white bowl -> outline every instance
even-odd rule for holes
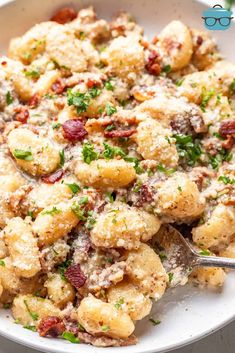
[[[211,333],[235,318],[235,275],[230,272],[222,292],[217,294],[206,290],[204,291],[187,286],[170,291],[154,306],[151,316],[161,321],[160,325],[154,326],[146,319],[137,324],[136,334],[139,338],[139,343],[135,346],[120,348],[108,348],[108,353],[139,353],[162,352],[180,347]],[[0,10],[0,31],[1,35],[0,52],[4,51],[7,47],[10,38],[19,35],[36,23],[48,19],[53,12],[62,5],[74,5],[79,8],[93,3],[99,15],[105,18],[110,18],[112,14],[121,9],[130,11],[146,29],[146,34],[151,37],[170,21],[174,19],[180,19],[192,27],[203,28],[202,13],[207,7],[202,1],[176,0],[120,0],[116,1],[106,0],[75,1],[57,0],[24,0],[10,1],[2,0],[0,4],[4,4]],[[97,353],[105,350],[104,349],[81,344],[76,346],[64,340],[40,338],[37,334],[27,330],[15,324],[6,311],[0,310],[0,334],[19,343],[47,352],[63,353],[67,352],[74,353]],[[234,45],[235,29],[234,24],[228,31],[219,31],[211,33],[218,39],[219,45],[224,55],[232,61],[235,54]]]

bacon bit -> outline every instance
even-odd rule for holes
[[[17,121],[22,122],[20,123],[25,124],[27,121],[29,117],[29,113],[28,109],[24,106],[19,106],[15,108],[15,112],[14,119]]]
[[[59,10],[52,16],[51,21],[54,21],[58,23],[63,24],[70,22],[76,18],[77,18],[77,14],[75,10],[72,8],[68,7],[64,7]]]
[[[38,106],[40,101],[40,98],[38,94],[34,94],[29,100],[28,103],[29,107],[34,108]]]
[[[53,316],[47,316],[49,317],[42,318],[39,323],[38,327],[38,331],[41,337],[57,337],[61,335],[65,330],[65,326],[61,319],[59,317]]]
[[[98,86],[100,86],[100,82],[99,81],[88,78],[87,82],[86,83],[86,84],[88,88],[92,88]]]
[[[49,184],[53,184],[58,181],[62,178],[64,174],[64,170],[62,169],[60,169],[58,170],[52,174],[43,176],[41,178],[42,182]]]
[[[0,64],[4,66],[8,64],[6,63],[8,62],[4,61]]]
[[[230,135],[230,137],[229,135],[225,141],[221,141],[223,142],[221,144],[224,149],[230,150],[233,146],[235,142],[234,137]]]
[[[203,42],[203,38],[200,36],[198,36],[196,42],[199,47]]]
[[[157,43],[159,40],[157,36],[154,36],[152,40],[152,44],[155,44],[153,45],[157,44]]]
[[[86,281],[86,277],[82,271],[81,271],[79,263],[68,267],[65,273],[65,276],[68,281],[77,289],[81,288],[85,283]]]
[[[161,73],[161,67],[159,62],[158,61],[160,57],[159,58],[159,54],[154,51],[152,51],[149,56],[148,59],[147,64],[145,66],[146,70],[151,74],[157,76]]]
[[[146,39],[145,41],[143,38],[140,40],[140,44],[145,48],[143,49],[148,49],[149,47],[149,43]]]
[[[132,128],[133,129],[125,130],[116,130],[108,131],[104,131],[104,136],[108,138],[125,138],[129,137],[136,132],[136,129]]]
[[[62,126],[63,132],[63,137],[72,142],[75,142],[80,141],[88,134],[84,127],[83,123],[78,119],[69,119],[71,120],[67,120]]]
[[[235,133],[235,119],[231,119],[233,120],[228,120],[221,123],[220,129],[219,131],[222,136],[225,137],[228,135],[234,135]]]
[[[140,193],[140,201],[142,204],[148,202],[148,203],[153,201],[153,194],[150,188],[145,184],[141,186]]]
[[[53,92],[57,93],[55,94],[59,94],[63,93],[63,92],[65,88],[65,87],[64,83],[63,83],[61,78],[60,78],[55,82],[53,83],[51,88]]]

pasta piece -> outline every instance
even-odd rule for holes
[[[190,278],[193,282],[201,287],[207,287],[212,288],[219,287],[223,286],[226,276],[225,271],[221,268],[210,267],[212,268],[201,267],[203,268],[195,268],[192,273],[191,272]]]
[[[46,208],[38,214],[33,225],[33,231],[38,235],[39,239],[39,246],[46,246],[51,245],[55,242],[61,238],[65,236],[78,224],[79,220],[71,208],[73,204],[70,200],[70,202],[62,202],[52,206]]]
[[[72,198],[73,194],[71,190],[66,183],[61,184],[63,183],[47,184],[43,183],[34,187],[30,193],[27,196],[25,203],[27,204],[27,208],[35,215],[36,215],[45,208],[68,200]]]
[[[40,271],[41,267],[39,259],[39,250],[37,246],[37,241],[32,232],[31,225],[27,224],[23,219],[19,217],[15,217],[10,220],[7,225],[4,229],[4,238],[7,245],[14,269],[15,268],[16,275],[28,278],[33,276]]]
[[[15,38],[11,40],[9,48],[9,57],[18,60],[22,61],[24,64],[28,64],[32,62],[37,56],[45,51],[46,45],[46,38],[51,29],[57,26],[56,22],[51,22],[43,22],[34,26],[27,32],[21,37]]]
[[[173,71],[179,70],[188,65],[191,58],[193,52],[193,48],[191,35],[189,30],[182,22],[178,21],[172,21],[166,26],[158,36],[159,40],[157,44],[157,48],[159,48],[161,54],[162,54],[166,61],[170,66]]]
[[[235,241],[233,240],[227,247],[219,252],[219,256],[231,258],[235,258]]]
[[[90,294],[90,295],[82,300],[78,308],[77,313],[79,323],[83,326],[88,333],[93,334],[100,334],[114,338],[120,338],[124,339],[130,336],[134,330],[134,325],[132,321],[128,315],[117,309],[110,303],[106,303],[96,298]]]
[[[129,315],[132,320],[140,320],[149,314],[151,310],[152,306],[152,302],[149,298],[144,296],[136,287],[127,281],[121,282],[110,288],[107,293],[108,302],[112,303],[116,308],[125,312]]]
[[[34,176],[48,174],[54,171],[59,165],[60,161],[60,157],[58,149],[46,138],[39,137],[31,131],[27,129],[19,128],[18,129],[12,130],[8,136],[8,143],[10,150],[16,161],[19,166],[25,171]]]
[[[40,77],[36,83],[35,83],[33,91],[34,94],[39,94],[37,95],[42,96],[44,95],[48,92],[55,81],[57,81],[60,76],[60,72],[57,70],[52,70],[46,72],[42,75]]]
[[[235,218],[234,208],[220,204],[212,211],[212,212],[208,220],[203,224],[196,227],[192,230],[193,237],[193,241],[201,247],[210,248],[217,247],[221,245],[228,244],[233,234],[234,234]]]
[[[108,248],[117,247],[122,247],[128,249],[134,249],[140,247],[140,241],[147,241],[160,229],[160,222],[157,217],[146,212],[122,203],[113,203],[112,205],[105,208],[104,212],[99,215],[95,224],[91,232],[91,239],[94,245]]]
[[[146,115],[136,115],[145,120],[146,116],[155,119],[159,122],[165,127],[169,128],[171,122],[177,117],[182,116],[187,122],[191,118],[200,118],[202,114],[200,108],[195,105],[190,104],[181,98],[169,97],[165,95],[161,94],[155,98],[147,100],[141,104],[135,109],[137,114],[142,113]]]
[[[69,302],[73,302],[73,301],[75,297],[75,291],[72,285],[68,282],[62,279],[60,274],[51,274],[47,281],[46,281],[44,285],[47,289],[47,293],[49,298],[54,304],[60,308],[62,308],[66,306]]]
[[[109,67],[113,74],[118,76],[131,82],[131,81],[135,80],[136,77],[144,67],[144,54],[143,47],[139,43],[139,38],[135,35],[129,35],[126,37],[120,36],[112,41],[109,47],[103,53],[102,59],[107,63]]]
[[[165,292],[167,280],[167,276],[165,270],[162,265],[161,261],[159,257],[154,251],[154,250],[147,245],[142,243],[138,250],[133,251],[133,250],[127,253],[127,273],[132,283],[136,285],[144,295],[154,299],[159,300]]]
[[[13,318],[22,324],[22,325],[27,326],[34,325],[42,318],[50,316],[54,316],[61,317],[62,314],[59,308],[58,308],[48,299],[41,298],[30,295],[20,295],[14,298],[12,309]]]
[[[87,61],[86,56],[83,49],[82,42],[77,39],[76,38],[73,31],[71,31],[68,27],[61,25],[57,24],[54,28],[52,28],[48,34],[46,44],[46,50],[51,59],[55,61],[59,66],[63,67],[72,71],[79,72],[85,71],[87,68]]]
[[[98,188],[104,188],[111,187],[115,188],[120,187],[124,187],[130,184],[136,177],[136,173],[133,164],[130,163],[123,160],[100,160],[96,161],[92,161],[89,165],[78,161],[75,170],[75,175],[84,185],[91,186]]]
[[[16,275],[11,259],[8,257],[1,259],[2,266],[1,264],[0,271],[0,278],[1,284],[4,290],[8,291],[11,294],[17,294],[20,288],[20,280],[18,276]]]
[[[170,139],[171,135],[170,129],[165,128],[158,122],[152,119],[147,119],[140,123],[137,129],[136,141],[138,146],[137,150],[141,154],[144,159],[152,159],[164,164],[165,166],[174,167],[177,165],[178,159],[178,155],[175,144],[174,140]]]
[[[203,213],[205,206],[205,199],[201,196],[196,184],[190,180],[186,173],[176,172],[173,176],[162,183],[158,190],[158,196],[157,205],[162,213],[174,219],[181,219],[194,218],[199,217]]]

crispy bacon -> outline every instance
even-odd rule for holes
[[[198,36],[196,42],[199,47],[203,42],[203,38],[200,36]]]
[[[29,117],[29,113],[28,109],[24,106],[19,106],[15,108],[15,112],[14,119],[17,121],[22,122],[20,123],[25,124],[27,121]]]
[[[77,289],[78,289],[84,285],[86,281],[86,277],[83,272],[82,272],[79,264],[77,264],[69,266],[65,273],[65,276],[70,283]]]
[[[146,70],[151,74],[157,76],[161,73],[161,67],[159,61],[159,54],[155,51],[151,51],[151,52],[148,58],[147,63],[145,66]]]
[[[55,94],[59,94],[63,93],[63,92],[65,88],[65,86],[61,78],[60,78],[55,82],[53,83],[51,88],[53,92],[57,93]]]
[[[222,136],[225,137],[229,135],[235,135],[235,119],[230,119],[232,120],[228,120],[221,123],[220,129],[219,131]]]
[[[88,134],[82,122],[78,119],[72,119],[65,121],[66,122],[62,125],[63,133],[64,138],[72,142],[75,142],[83,140],[84,137]]]
[[[43,182],[49,184],[53,184],[58,181],[62,178],[64,173],[63,169],[60,169],[55,172],[49,175],[42,176],[41,178]]]
[[[61,319],[59,317],[53,316],[49,316],[40,320],[38,327],[38,331],[41,337],[57,337],[61,335],[65,330],[65,326]]]
[[[58,23],[63,24],[70,22],[76,18],[77,17],[77,13],[73,8],[69,7],[64,7],[59,10],[51,17],[51,21],[54,21]]]
[[[136,132],[136,129],[132,128],[133,129],[125,130],[116,130],[108,131],[104,131],[104,136],[108,138],[125,138],[129,137]]]
[[[29,107],[34,108],[38,106],[40,101],[40,98],[38,94],[34,94],[29,100],[28,103]]]
[[[229,135],[225,141],[221,141],[223,142],[221,144],[223,148],[228,150],[232,148],[235,142],[235,140],[233,136]]]

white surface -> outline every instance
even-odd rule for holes
[[[162,321],[159,326],[153,327],[146,319],[143,323],[138,325],[137,332],[141,342],[136,346],[127,347],[119,349],[108,348],[108,352],[123,353],[138,353],[163,351],[198,338],[213,331],[233,318],[235,314],[235,274],[230,274],[222,293],[215,293],[187,288],[179,288],[173,293],[169,293],[155,306],[152,316]],[[125,0],[113,1],[103,0],[83,1],[75,1],[80,7],[88,3],[97,4],[99,15],[106,17],[117,10],[124,9],[131,11],[147,29],[147,34],[153,35],[172,19],[180,18],[191,26],[202,28],[201,14],[204,7],[196,1],[184,0]],[[0,50],[4,48],[10,38],[19,34],[36,22],[48,18],[53,9],[65,3],[69,4],[74,2],[63,0],[19,0],[0,10],[0,27],[1,39]],[[43,351],[60,352],[70,352],[91,353],[100,352],[105,350],[83,345],[76,346],[62,340],[43,339],[15,324],[1,313],[0,322],[0,332],[4,335],[33,347],[40,347]],[[220,46],[227,57],[234,58],[234,45],[235,25],[229,31],[216,33]],[[20,348],[16,345],[1,338],[0,352],[8,353],[19,352],[32,352],[32,349]],[[185,348],[179,349],[177,353],[195,352],[204,353],[203,348],[192,348],[204,342]],[[230,353],[229,349],[225,352],[225,346],[219,352],[219,343],[212,348],[214,353]],[[215,342],[211,336],[207,341]],[[210,5],[214,5],[215,1],[209,1]]]

